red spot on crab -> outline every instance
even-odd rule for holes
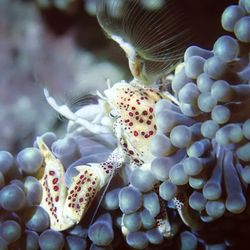
[[[55,171],[49,171],[49,173],[52,177],[55,173]]]
[[[149,135],[153,135],[154,133],[155,132],[151,130],[150,132],[149,130]]]
[[[153,112],[153,108],[151,106],[149,109],[149,112],[153,113],[151,112]]]
[[[54,178],[52,182],[54,184],[56,184],[58,182],[58,178]]]
[[[129,112],[129,116],[131,116],[132,118],[133,114],[132,112],[131,112]]]
[[[139,135],[137,131],[134,131],[134,136],[138,136]]]
[[[82,197],[81,199],[80,197],[79,202],[82,203],[84,199]]]
[[[55,199],[56,203],[57,202],[59,201],[59,197],[58,195]]]
[[[59,189],[59,187],[58,186],[54,186],[53,190],[56,191],[60,190]]]

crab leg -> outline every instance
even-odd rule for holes
[[[188,204],[188,199],[186,194],[183,190],[179,190],[178,194],[177,195],[173,200],[180,217],[185,224],[186,225],[189,227],[195,228],[197,230],[201,228],[202,227],[202,223],[197,214],[191,209],[190,208]]]
[[[44,89],[44,94],[49,105],[56,111],[63,116],[69,120],[74,122],[82,126],[91,132],[95,134],[102,133],[110,133],[110,129],[109,129],[104,126],[96,124],[91,123],[87,120],[79,116],[71,111],[67,105],[58,105],[55,100],[51,95],[50,97],[49,91],[46,89]]]

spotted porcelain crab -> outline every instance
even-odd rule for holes
[[[154,113],[155,104],[162,98],[168,98],[156,89],[143,86],[133,82],[129,84],[122,81],[104,91],[104,95],[97,106],[98,111],[103,110],[103,115],[99,122],[92,123],[86,119],[70,111],[66,105],[59,106],[46,90],[45,94],[50,105],[56,110],[70,120],[80,124],[84,128],[96,133],[105,132],[110,129],[102,124],[103,118],[107,118],[107,112],[110,112],[114,118],[113,126],[113,130],[118,142],[117,148],[114,150],[105,162],[99,164],[93,163],[75,167],[80,173],[73,178],[73,182],[69,189],[64,185],[64,168],[62,164],[52,153],[41,138],[37,138],[38,146],[44,156],[45,162],[45,167],[44,174],[41,180],[43,191],[43,197],[40,205],[47,211],[50,217],[51,224],[51,228],[60,231],[64,230],[79,222],[84,215],[98,191],[108,182],[115,170],[121,167],[125,162],[129,162],[136,167],[150,163],[153,158],[150,149],[151,138],[155,135],[157,130]]]

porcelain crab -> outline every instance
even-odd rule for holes
[[[43,177],[41,181],[43,188],[43,197],[41,205],[49,214],[51,223],[51,228],[60,231],[64,230],[79,222],[86,212],[98,191],[105,185],[112,176],[115,170],[120,168],[125,162],[129,162],[135,167],[149,165],[153,158],[150,149],[150,145],[152,138],[157,132],[154,111],[155,104],[162,98],[170,99],[176,102],[175,98],[164,94],[155,88],[147,87],[140,85],[136,82],[128,83],[121,81],[104,91],[104,96],[100,95],[100,99],[94,110],[103,111],[102,115],[94,120],[90,121],[76,113],[71,112],[69,108],[65,105],[59,106],[45,89],[45,95],[49,104],[57,111],[73,122],[81,125],[81,128],[87,129],[93,133],[101,133],[110,132],[112,128],[117,139],[117,147],[111,154],[105,162],[99,164],[93,163],[75,167],[80,173],[73,178],[73,183],[69,189],[63,184],[64,172],[64,168],[61,163],[52,153],[40,137],[37,140],[38,146],[44,156],[45,162],[45,169]],[[167,230],[169,235],[170,228],[166,219],[166,226],[163,221],[167,218],[159,219],[159,227],[162,231]],[[108,118],[109,111],[113,118]]]

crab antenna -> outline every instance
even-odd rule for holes
[[[109,78],[108,79],[107,77],[106,82],[108,89],[111,88],[111,82]]]

